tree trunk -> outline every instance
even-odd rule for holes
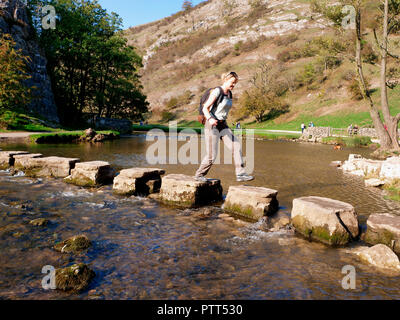
[[[382,112],[388,131],[387,130],[390,140],[390,149],[400,150],[400,146],[398,140],[398,120],[394,117],[390,115],[389,103],[388,102],[387,77],[388,38],[388,24],[389,4],[389,0],[385,0],[384,3],[383,31],[383,42],[381,48],[381,77],[380,81],[381,91],[381,104]]]
[[[361,10],[358,6],[356,17],[356,56],[357,72],[359,79],[360,88],[363,96],[365,100],[368,100],[370,108],[370,113],[377,135],[380,140],[381,149],[387,150],[391,148],[391,141],[390,137],[388,133],[385,129],[380,117],[379,112],[374,103],[370,95],[369,88],[367,87],[363,70],[362,57],[361,53],[362,47],[361,16]]]

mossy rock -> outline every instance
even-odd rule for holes
[[[54,246],[54,249],[62,253],[78,253],[88,249],[92,244],[90,240],[84,235],[77,235],[79,236],[75,236],[63,241],[63,242],[59,243]]]
[[[60,269],[56,269],[56,285],[57,289],[67,292],[75,293],[79,293],[86,289],[89,285],[91,281],[95,276],[95,272],[89,268],[86,264],[75,264],[75,265],[65,268]]]
[[[72,184],[78,186],[89,188],[93,187],[97,187],[101,185],[102,184],[97,184],[91,179],[83,175],[78,175],[78,177],[72,178],[72,176],[67,176],[69,177],[64,178],[64,181],[69,184]]]
[[[312,227],[302,216],[297,216],[292,219],[292,223],[295,228],[296,232],[302,235],[306,238],[310,240],[314,240],[332,246],[343,246],[347,244],[351,239],[349,234],[345,230],[341,233],[339,232],[335,232],[331,235],[327,225],[325,226]]]

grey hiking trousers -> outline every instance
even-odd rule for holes
[[[240,143],[226,123],[226,121],[219,121],[217,126],[212,127],[208,120],[205,125],[205,133],[206,155],[196,173],[196,176],[204,176],[208,173],[215,161],[217,157],[219,146],[219,139],[222,139],[227,148],[232,152],[234,160],[236,171],[236,175],[246,174],[242,155]]]

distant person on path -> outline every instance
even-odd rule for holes
[[[303,135],[305,128],[305,124],[303,123],[301,125],[301,129]]]
[[[241,129],[241,124],[239,121],[236,125],[236,129]]]
[[[358,133],[358,129],[359,129],[357,124],[355,124],[353,130],[353,135],[357,135]]]
[[[205,177],[211,168],[217,157],[219,143],[219,139],[222,139],[225,144],[233,154],[235,164],[237,181],[249,181],[254,180],[254,176],[248,175],[245,171],[245,167],[241,151],[240,143],[233,134],[226,121],[230,110],[232,107],[232,92],[239,79],[238,75],[234,72],[230,72],[222,75],[223,86],[212,89],[209,96],[203,106],[203,112],[206,120],[205,125],[205,131],[206,151],[207,153],[195,175],[196,180],[204,182],[208,180]],[[223,95],[223,99],[218,105],[214,106],[215,102],[220,100],[222,94]]]
[[[348,135],[351,136],[353,132],[353,124],[350,124],[350,125],[347,130],[348,131]]]

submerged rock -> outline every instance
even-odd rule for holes
[[[115,172],[108,162],[100,161],[94,161],[88,162],[76,163],[74,169],[71,170],[71,175],[64,179],[65,182],[84,187],[92,187],[99,186],[107,184],[112,183],[115,175]]]
[[[38,219],[37,219],[30,221],[30,224],[34,226],[44,226],[48,225],[49,222],[50,221],[44,218],[40,218]]]
[[[312,196],[294,199],[291,217],[293,226],[297,232],[310,239],[322,242],[329,245],[345,245],[353,239],[357,238],[359,234],[359,226],[356,212],[353,206],[347,203],[331,199]]]
[[[253,220],[258,220],[264,216],[273,214],[279,210],[279,204],[277,197],[278,191],[261,187],[243,186],[230,186],[223,208],[225,210]]]
[[[63,242],[59,243],[54,246],[54,249],[62,253],[78,253],[87,249],[92,245],[91,241],[84,235],[77,235],[79,236],[75,236],[63,241]]]
[[[194,177],[181,174],[172,174],[162,178],[162,185],[159,198],[162,202],[183,207],[192,207],[211,204],[211,203],[222,200],[222,188],[220,180],[211,179],[206,182],[197,181]]]
[[[383,244],[379,244],[369,248],[362,248],[355,251],[355,253],[359,256],[361,260],[367,263],[379,268],[395,270],[395,271],[400,272],[400,263],[399,259],[395,253],[387,246]]]
[[[162,181],[161,180],[161,176],[165,174],[165,170],[154,168],[132,168],[130,169],[122,170],[119,175],[115,177],[114,182],[113,189],[115,193],[122,195],[146,195],[158,192],[160,191]]]
[[[374,214],[370,215],[367,221],[367,230],[364,239],[364,241],[370,244],[385,244],[393,250],[398,253],[400,253],[400,216],[395,215],[387,213],[382,214]]]
[[[63,291],[75,293],[79,293],[88,287],[91,281],[95,276],[95,272],[89,268],[86,264],[75,264],[75,265],[65,268],[60,269],[56,269],[55,275],[56,279],[56,288]]]

